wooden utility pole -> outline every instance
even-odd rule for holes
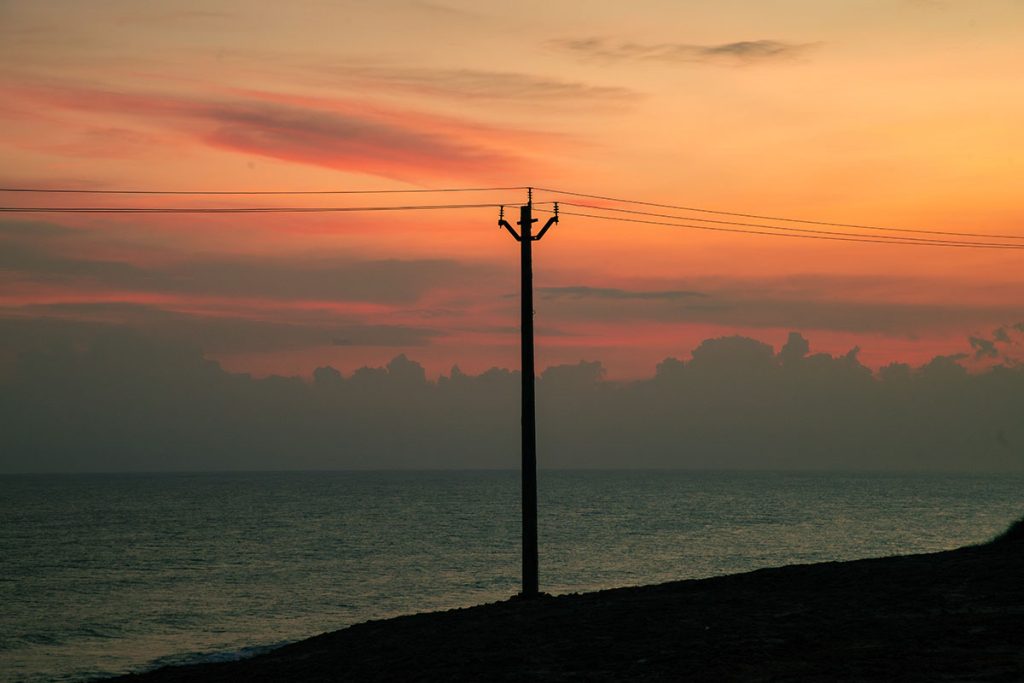
[[[551,226],[558,222],[557,203],[553,215],[536,235],[532,235],[532,224],[538,220],[533,218],[532,188],[528,188],[528,203],[520,207],[519,233],[500,215],[499,222],[521,245],[521,433],[522,561],[522,597],[531,598],[539,595],[539,565],[538,552],[536,427],[533,304],[532,262],[532,242],[540,240]]]

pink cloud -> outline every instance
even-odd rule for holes
[[[313,98],[254,91],[235,91],[223,96],[196,97],[176,94],[131,92],[76,86],[35,84],[10,88],[9,93],[47,106],[76,111],[96,112],[143,121],[186,133],[206,146],[338,170],[363,173],[413,182],[441,178],[507,178],[526,168],[523,160],[507,149],[527,139],[551,137],[482,125],[469,121],[365,104],[354,100]]]

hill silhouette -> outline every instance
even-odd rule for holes
[[[524,601],[512,600],[472,608],[368,622],[313,638],[243,661],[170,668],[111,680],[138,683],[197,681],[537,681],[645,681],[800,680],[1003,681],[1024,679],[1024,581],[1024,519],[990,543],[937,553],[764,569],[743,574]]]

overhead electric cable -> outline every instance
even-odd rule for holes
[[[994,239],[1024,239],[1021,235],[975,233],[919,229],[824,221],[735,212],[653,202],[574,192],[555,189],[534,187],[535,191],[549,192],[554,194],[581,197],[606,201],[678,210],[772,221],[792,222],[805,224],[879,231],[887,231]],[[678,217],[689,221],[690,217]]]
[[[817,234],[856,237],[876,238],[886,240],[896,240],[928,242],[938,241],[933,238],[926,238],[897,235],[865,235],[856,233],[821,229],[774,225],[763,223],[750,223],[735,221],[727,221],[687,216],[681,216],[675,215],[599,206],[569,202],[559,202],[563,206],[567,206],[604,211],[671,219],[703,222],[716,224],[769,229],[773,230]],[[950,240],[950,242],[964,242],[964,240]],[[1024,239],[1024,236],[1018,236],[1014,239]]]
[[[497,208],[503,205],[496,203],[478,203],[472,204],[417,205],[338,207],[0,207],[0,213],[72,213],[95,214],[234,214],[257,213],[314,213],[419,210],[486,208]]]
[[[143,195],[254,195],[303,195],[390,194],[435,193],[475,192],[525,190],[527,186],[512,186],[510,187],[449,188],[387,189],[357,190],[257,191],[209,191],[114,189],[78,189],[56,188],[0,188],[0,192],[23,193],[80,194]]]
[[[824,234],[807,234],[788,232],[776,232],[704,225],[694,225],[662,221],[645,220],[614,216],[606,216],[575,212],[561,211],[561,215],[605,220],[711,231],[804,239],[812,239],[879,244],[913,246],[934,246],[968,248],[1019,250],[1024,249],[1024,245],[966,242],[938,240],[926,240],[908,241],[914,239],[896,236],[840,236]],[[546,210],[536,209],[544,213],[554,213]]]
[[[798,237],[882,244],[899,244],[997,249],[1020,248],[1024,245],[981,242],[977,239],[1024,240],[1024,235],[977,233],[892,227],[802,219],[725,211],[545,188],[532,188],[538,191],[611,202],[770,221],[853,229],[968,238],[960,241],[903,235],[877,235],[715,219],[563,201],[561,205],[597,211],[737,227],[727,228],[571,212],[563,213],[588,218],[687,228],[772,236]],[[52,207],[0,207],[0,213],[157,214],[249,214],[272,213],[326,213],[493,208],[518,204],[520,199],[507,202],[343,207],[334,206],[228,207],[112,207],[92,206]],[[222,195],[356,195],[509,191],[529,189],[526,185],[497,187],[352,190],[267,191],[156,190],[45,188],[0,188],[0,192],[23,193],[115,195],[172,195],[183,196]],[[550,201],[537,201],[537,205],[554,203]]]

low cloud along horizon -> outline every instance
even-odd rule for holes
[[[5,472],[285,469],[358,469],[515,468],[518,464],[519,372],[496,368],[473,376],[456,368],[432,381],[422,366],[402,353],[382,367],[363,367],[347,376],[328,366],[318,367],[310,378],[272,376],[261,379],[226,371],[190,345],[107,325],[88,338],[68,336],[68,329],[48,328],[44,339],[5,334],[23,349],[3,367],[0,395]],[[810,342],[797,332],[778,350],[752,338],[735,336],[707,339],[687,359],[665,358],[651,378],[629,381],[607,381],[600,360],[550,366],[538,378],[538,421],[541,468],[631,468],[913,470],[1018,470],[1024,468],[1024,367],[1007,361],[970,374],[958,363],[964,356],[940,356],[919,367],[894,362],[874,374],[857,360],[857,348],[838,356],[811,352]],[[1024,324],[975,343],[976,355],[990,357],[993,349],[1016,343]]]

